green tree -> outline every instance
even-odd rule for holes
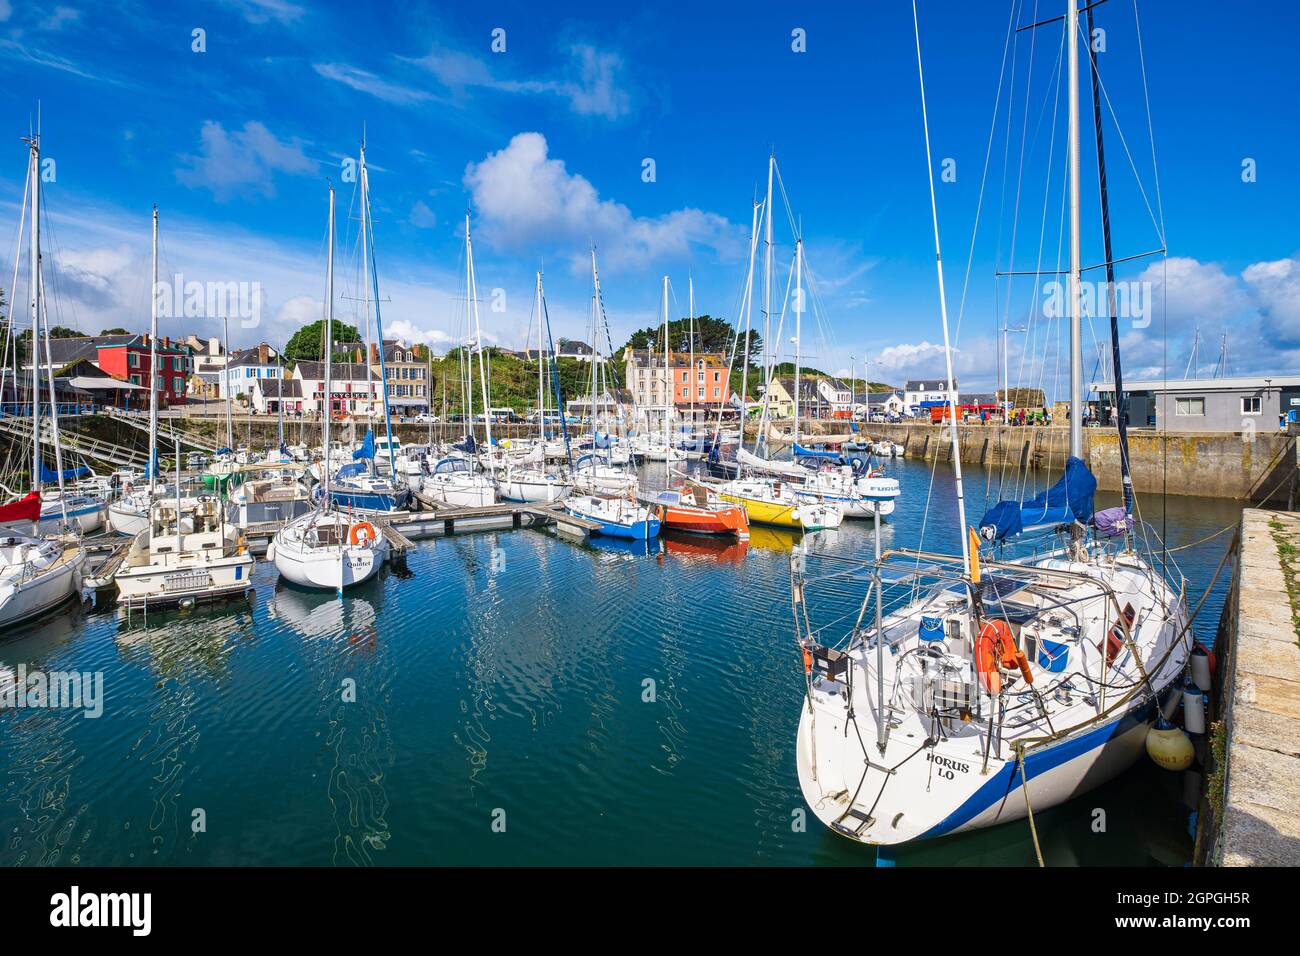
[[[116,327],[112,328],[101,330],[100,335],[127,335],[131,334],[127,329],[120,327]]]
[[[729,356],[735,340],[735,331],[731,324],[722,319],[705,314],[694,319],[684,318],[669,322],[669,347],[675,351],[691,351],[691,325],[694,329],[694,352],[717,353]],[[661,350],[663,346],[663,326],[659,325],[638,330],[632,334],[625,346],[635,349],[650,349]],[[748,353],[751,357],[760,353],[762,348],[762,336],[756,332],[751,331],[748,336],[749,349]]]
[[[318,320],[297,330],[286,345],[283,354],[286,361],[293,363],[300,361],[320,361],[324,358],[323,337],[324,320]],[[360,342],[361,338],[356,328],[336,319],[333,323],[333,336],[336,343],[351,343]]]

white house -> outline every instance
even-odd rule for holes
[[[282,411],[284,415],[295,415],[302,414],[304,410],[303,404],[302,381],[291,377],[285,379],[271,378],[258,379],[248,396],[257,414],[277,415]]]
[[[889,391],[885,392],[872,392],[867,395],[866,409],[868,414],[882,414],[888,416],[901,416],[906,414],[907,406],[903,396],[897,391]]]
[[[256,346],[230,353],[222,369],[218,371],[219,385],[218,398],[225,399],[241,395],[251,396],[258,381],[268,379],[279,379],[283,376],[278,353],[265,342]]]
[[[817,390],[822,399],[830,406],[830,413],[832,417],[839,418],[849,417],[852,407],[853,395],[849,384],[836,378],[818,378],[817,383]]]
[[[366,416],[382,414],[382,397],[379,375],[365,363],[353,363],[333,362],[331,368],[331,382],[332,408],[334,415],[357,415]],[[324,374],[325,366],[323,362],[299,361],[293,370],[292,377],[300,382],[302,410],[307,414],[318,414],[324,406]]]
[[[923,380],[906,380],[903,392],[903,401],[906,409],[909,413],[913,412],[924,402],[936,401],[943,402],[948,400],[948,395],[946,379],[934,378]],[[954,380],[954,387],[959,388],[959,383]]]

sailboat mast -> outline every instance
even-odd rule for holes
[[[1100,93],[1100,80],[1096,55],[1089,42],[1090,71],[1098,168],[1100,205],[1106,275],[1114,391],[1114,406],[1118,437],[1123,498],[1126,514],[1132,514],[1134,502],[1134,492],[1130,468],[1127,422],[1124,399],[1111,232]],[[1087,6],[1087,35],[1090,39],[1094,34],[1094,14],[1092,6]],[[1130,528],[1126,534],[1131,548],[1132,532]]]
[[[796,289],[794,307],[796,323],[795,335],[794,366],[794,403],[793,440],[797,447],[799,439],[800,397],[801,331],[802,301],[802,238],[796,240]]]
[[[770,365],[771,337],[771,301],[773,261],[772,204],[772,196],[775,159],[774,152],[769,154],[769,161],[765,207],[765,238],[764,287],[763,307],[764,313],[764,382],[770,382],[771,374]]]
[[[671,371],[669,333],[668,306],[668,275],[662,277],[661,310],[663,323],[664,361],[666,396],[664,412],[665,470],[665,488],[670,484],[671,456],[668,451],[670,444],[670,418],[674,402],[673,398],[674,388]]]
[[[542,315],[541,310],[542,288],[542,275],[540,269],[536,274],[535,312],[537,321],[538,365],[538,410],[539,440],[545,443],[545,428],[544,419],[545,415],[544,398],[544,365],[542,339]]]
[[[363,289],[366,354],[365,359],[368,411],[368,417],[373,423],[374,409],[374,390],[371,363],[371,355],[373,347],[370,313],[370,293],[369,250],[366,231],[366,213],[368,206],[368,173],[365,160],[364,131],[359,153],[359,171],[361,231],[361,261]]]
[[[331,184],[329,190],[329,209],[327,249],[327,283],[324,320],[324,406],[322,430],[323,452],[322,487],[322,507],[328,507],[329,500],[330,458],[332,403],[332,378],[331,373],[332,351],[332,319],[334,295],[334,279],[333,275],[335,240],[335,190]]]
[[[158,369],[157,346],[158,324],[158,209],[155,203],[152,214],[152,276],[151,299],[150,352],[150,434],[149,487],[149,497],[151,502],[156,488],[156,474],[158,461],[157,446],[158,418],[158,395],[157,391]]]
[[[958,399],[954,377],[939,228],[933,170],[919,33],[919,23],[915,0],[913,0],[913,16],[927,168],[931,205],[941,319],[946,367],[949,422],[954,473],[954,487],[956,498],[964,572],[968,577],[971,572],[970,547],[967,534],[959,434],[957,430],[957,417]]]
[[[696,386],[696,381],[691,380],[697,377],[695,367],[695,312],[693,286],[693,276],[688,274],[688,343],[689,353],[688,386],[690,405],[690,415],[692,432],[694,430]]]
[[[750,249],[746,283],[745,304],[745,320],[743,344],[742,384],[738,416],[739,422],[739,449],[744,450],[744,430],[746,422],[748,375],[751,355],[750,354],[752,319],[753,284],[758,236],[759,214],[760,205],[754,202],[752,214]],[[719,415],[718,431],[721,432],[721,405]],[[727,381],[728,391],[731,383]]]
[[[233,454],[233,424],[232,417],[233,397],[231,393],[230,370],[230,351],[228,325],[228,316],[223,316],[223,347],[225,351],[225,361],[223,367],[223,375],[225,382],[226,427],[226,446]]]
[[[488,452],[489,468],[493,460],[491,425],[491,413],[480,319],[476,293],[476,281],[473,266],[469,216],[467,213],[466,221],[467,272],[469,279],[469,292],[474,324],[474,332],[479,365],[481,397],[485,416],[485,440]]]
[[[40,158],[39,134],[34,134],[29,141],[31,169],[29,175],[31,183],[30,238],[30,293],[32,328],[30,358],[32,362],[31,392],[32,412],[32,487],[37,492],[41,491],[40,451],[39,370],[40,366],[39,323],[40,310],[39,253]]]
[[[1068,100],[1070,259],[1069,283],[1070,317],[1069,455],[1081,459],[1083,452],[1082,407],[1082,375],[1081,281],[1079,105],[1078,76],[1078,13],[1076,0],[1067,0],[1066,27],[1068,54]]]

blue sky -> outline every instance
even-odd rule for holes
[[[231,329],[234,342],[279,341],[321,312],[326,177],[340,186],[340,312],[357,296],[352,186],[339,180],[366,127],[386,331],[442,347],[461,336],[463,213],[471,209],[486,336],[519,347],[528,334],[534,269],[544,267],[554,334],[586,338],[588,243],[596,242],[615,341],[657,317],[660,275],[672,277],[675,314],[685,314],[688,274],[695,280],[697,310],[733,319],[743,283],[751,209],[773,146],[820,298],[805,320],[804,351],[810,363],[836,371],[870,360],[870,377],[894,381],[941,372],[940,332],[910,3],[790,6],[786,4],[566,4],[560,15],[539,4],[312,4],[282,0],[234,0],[205,4],[37,4],[0,0],[0,121],[11,133],[7,162],[0,155],[0,209],[9,282],[24,167],[23,135],[40,103],[45,154],[56,161],[56,178],[45,186],[58,321],[92,332],[113,324],[144,328],[148,315],[149,206],[160,204],[165,273],[202,281],[259,282],[264,293],[259,327]],[[1296,188],[1300,87],[1292,43],[1299,17],[1292,4],[1141,4],[1139,10],[1169,257],[1123,264],[1119,278],[1149,283],[1151,323],[1125,321],[1125,357],[1135,374],[1184,374],[1194,330],[1200,327],[1202,370],[1211,366],[1226,333],[1231,372],[1300,368],[1300,189]],[[929,3],[920,6],[935,173],[956,169],[936,186],[954,326],[966,286],[957,365],[967,386],[993,385],[998,322],[1032,329],[1011,337],[1011,380],[1060,388],[1059,324],[1046,319],[1031,280],[997,283],[994,269],[1057,269],[1065,106],[1055,66],[1062,39],[1059,25],[1008,37],[1007,27],[1058,14],[1058,3]],[[1101,56],[1116,255],[1158,248],[1156,189],[1132,0],[1111,0],[1096,11],[1107,38]],[[1084,263],[1101,260],[1090,108],[1084,88]],[[784,202],[775,205],[778,308],[793,246]],[[215,331],[213,319],[165,319],[163,332]],[[504,312],[485,307],[493,289],[504,289]],[[806,31],[806,53],[792,50],[793,29]],[[505,52],[492,52],[493,29],[505,29]],[[655,181],[642,181],[645,159],[655,161]],[[195,28],[203,29],[206,51],[193,51]],[[1243,182],[1244,161],[1254,160],[1254,182]]]

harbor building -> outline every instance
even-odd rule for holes
[[[56,375],[63,375],[65,369],[83,361],[91,363],[105,375],[145,389],[144,401],[146,408],[152,377],[150,366],[151,347],[149,334],[126,333],[94,336],[78,336],[51,338],[49,342],[49,358]],[[189,345],[160,336],[157,341],[157,385],[159,406],[164,408],[185,403],[192,362]],[[25,366],[30,372],[31,366],[29,361]],[[46,362],[41,362],[41,368],[46,369]]]
[[[906,409],[912,414],[925,414],[920,410],[924,404],[933,402],[944,403],[948,402],[948,396],[946,379],[940,378],[932,378],[923,380],[906,380],[903,390],[903,399]],[[959,383],[954,379],[954,388],[959,389]]]
[[[671,408],[670,418],[707,420],[728,397],[727,360],[721,353],[670,352],[666,370],[664,355],[651,350],[627,348],[624,353],[625,381],[637,408],[645,412],[650,419],[662,422],[667,409]]]
[[[1202,379],[1125,381],[1129,426],[1136,428],[1152,428],[1168,432],[1275,433],[1286,429],[1287,422],[1300,421],[1300,375],[1276,375],[1272,376],[1239,376]],[[1114,382],[1095,382],[1090,387],[1097,396],[1098,420],[1106,425],[1113,421]]]

